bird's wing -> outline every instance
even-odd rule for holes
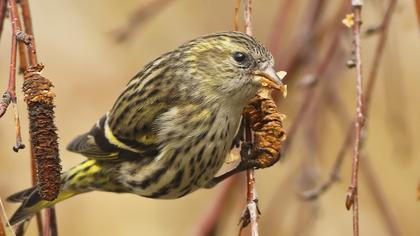
[[[105,135],[105,123],[108,115],[104,115],[88,132],[80,135],[75,138],[68,144],[67,149],[68,151],[79,153],[87,157],[97,159],[106,159],[117,158],[119,151],[116,146],[109,142]]]
[[[157,135],[157,131],[154,123],[160,115],[172,107],[177,98],[175,83],[166,83],[172,79],[163,75],[166,69],[165,62],[169,54],[166,54],[149,64],[132,79],[115,103],[111,111],[102,117],[93,127],[90,131],[77,137],[68,145],[67,149],[94,159],[112,159],[128,157],[153,157],[157,155],[159,147]]]

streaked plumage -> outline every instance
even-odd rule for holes
[[[77,137],[68,145],[68,150],[85,156],[89,159],[63,173],[61,192],[57,200],[51,202],[43,201],[35,188],[23,191],[10,197],[10,201],[24,201],[10,221],[15,224],[31,217],[34,213],[47,206],[75,195],[93,190],[126,193],[132,193],[151,198],[179,198],[199,188],[212,186],[212,180],[223,164],[226,156],[230,150],[240,123],[242,111],[248,100],[256,94],[263,84],[261,78],[255,77],[256,71],[267,74],[272,83],[281,84],[280,80],[275,76],[272,57],[268,50],[251,37],[239,32],[224,32],[201,37],[191,41],[149,63],[130,81],[113,106],[88,132]]]

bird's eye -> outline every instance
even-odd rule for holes
[[[241,52],[234,52],[233,55],[234,60],[238,62],[244,62],[246,60],[247,56],[247,55]]]

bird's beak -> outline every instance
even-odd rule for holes
[[[286,75],[288,73],[283,71],[277,72],[271,67],[267,67],[267,69],[263,70],[256,70],[252,72],[252,74],[257,77],[255,78],[263,87],[267,87],[272,89],[276,89],[280,91],[283,97],[287,97],[287,85],[282,84],[282,80]]]

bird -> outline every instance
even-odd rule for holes
[[[102,191],[120,193],[131,193],[145,197],[159,199],[175,199],[186,195],[200,188],[210,188],[231,175],[250,166],[242,165],[222,176],[215,176],[221,168],[239,133],[243,110],[249,100],[263,88],[283,90],[284,85],[274,69],[274,60],[270,51],[253,37],[240,32],[230,31],[214,33],[195,38],[150,62],[130,80],[109,111],[98,120],[89,131],[78,136],[67,145],[67,150],[85,156],[86,160],[62,173],[61,178],[60,193],[54,201],[43,200],[36,186],[24,190],[10,196],[8,201],[22,203],[10,219],[10,224],[15,225],[29,221],[33,215],[42,209],[74,196],[93,191]]]

